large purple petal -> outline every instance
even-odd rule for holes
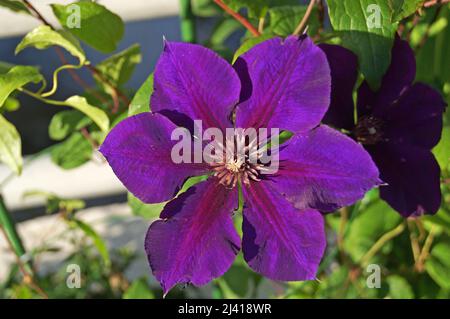
[[[263,42],[242,55],[235,63],[235,67],[243,83],[243,91],[241,95],[242,102],[237,106],[236,118],[238,127],[271,128],[277,128],[294,132],[303,132],[318,125],[326,112],[330,101],[331,84],[330,71],[325,54],[309,38],[291,36],[284,40],[280,38],[274,38]]]
[[[207,168],[200,164],[176,164],[172,161],[171,152],[173,146],[176,142],[171,140],[171,133],[176,127],[170,120],[159,114],[143,113],[124,120],[112,129],[101,147],[100,151],[106,158],[116,175],[129,191],[141,200],[147,203],[156,203],[165,201],[173,198],[187,178],[205,173]]]
[[[169,113],[178,118],[185,116],[194,120],[203,120],[203,128],[214,127],[223,129],[232,125],[229,119],[231,111],[239,100],[240,88],[240,80],[231,65],[212,51],[199,45],[185,43],[165,42],[164,50],[157,64],[154,75],[154,92],[151,98],[152,112],[162,112],[169,117]]]
[[[380,187],[380,196],[385,200],[396,210],[402,215],[406,217],[413,215],[420,215],[425,213],[432,214],[436,213],[440,206],[441,202],[440,179],[440,168],[433,155],[430,151],[409,145],[385,143],[382,143],[375,146],[367,147],[379,168],[381,173],[381,178],[389,185]]]
[[[163,220],[158,220],[151,225],[146,236],[145,247],[153,273],[160,283],[165,294],[178,283],[191,283],[198,286],[203,285],[226,272],[231,265],[240,249],[240,239],[234,227],[231,216],[232,212],[237,206],[238,201],[236,189],[230,190],[219,184],[215,180],[211,179],[194,186],[168,204],[161,215],[170,218]]]
[[[326,246],[323,216],[315,210],[297,210],[281,195],[264,182],[258,182],[244,188],[244,196],[246,203],[243,213],[244,217],[243,226],[243,242],[242,246],[245,260],[253,270],[273,280],[291,281],[308,280],[314,279]]]
[[[280,152],[280,166],[277,174],[268,181],[299,209],[317,209],[323,211],[332,211],[340,207],[349,205],[362,198],[367,191],[380,183],[378,170],[369,155],[362,146],[343,134],[324,125],[323,125],[305,134],[298,134],[289,141],[287,147]]]
[[[410,47],[407,41],[402,40],[397,36],[393,45],[391,63],[389,68],[383,78],[380,89],[376,93],[372,92],[366,81],[364,82],[359,89],[358,94],[358,115],[360,116],[372,112],[375,116],[383,114],[388,106],[398,98],[413,82],[415,78],[416,68],[414,53]]]
[[[331,99],[330,106],[322,122],[334,126],[334,127],[348,130],[352,130],[354,126],[354,110],[353,91],[358,75],[358,63],[357,56],[347,49],[337,45],[323,44],[318,45],[326,54],[331,71],[331,82],[332,80]]]
[[[385,137],[392,141],[412,144],[429,149],[433,148],[439,141],[441,137],[443,121],[442,116],[446,105],[441,96],[436,90],[424,84],[416,83],[405,91],[400,97],[397,102],[388,108],[383,118],[388,123],[385,123]]]

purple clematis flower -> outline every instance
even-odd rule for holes
[[[233,67],[211,50],[195,44],[167,42],[154,72],[154,92],[151,98],[152,113],[145,113],[131,117],[121,122],[111,131],[100,149],[120,180],[133,194],[146,203],[155,203],[170,200],[161,213],[161,219],[154,222],[150,227],[145,240],[145,247],[152,271],[166,293],[178,283],[204,284],[228,271],[242,246],[244,258],[251,268],[270,279],[288,281],[314,279],[326,245],[323,218],[319,210],[328,211],[353,203],[380,182],[378,170],[363,147],[350,138],[320,123],[329,106],[331,86],[330,70],[325,54],[307,37],[290,37],[285,40],[274,38],[257,45],[239,58]],[[290,131],[296,134],[280,149],[280,166],[277,174],[263,175],[264,166],[230,159],[216,165],[183,163],[177,164],[171,160],[171,150],[175,143],[170,136],[177,125],[191,128],[192,121],[201,119],[205,128],[273,128]],[[238,184],[241,184],[244,198],[242,243],[233,223],[232,215],[238,204]],[[188,177],[212,173],[207,180],[197,184],[181,195],[173,198]]]
[[[421,215],[425,213],[436,214],[441,202],[440,179],[440,168],[431,151],[440,139],[442,130],[442,116],[446,105],[439,93],[427,85],[420,83],[413,83],[416,71],[414,54],[408,43],[397,36],[392,51],[392,59],[390,67],[382,80],[381,86],[377,92],[372,91],[364,81],[358,90],[357,109],[357,121],[354,123],[354,108],[352,93],[357,77],[357,58],[353,53],[341,47],[333,45],[321,45],[329,60],[332,77],[332,99],[329,110],[324,119],[324,123],[349,131],[356,140],[363,144],[370,154],[380,170],[381,178],[386,184],[380,187],[380,196],[404,217]]]

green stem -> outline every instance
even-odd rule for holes
[[[79,69],[84,65],[73,65],[67,64],[69,65],[64,65],[58,68],[54,71],[53,78],[53,87],[49,92],[43,93],[40,95],[43,97],[47,97],[52,95],[55,93],[56,93],[58,86],[58,75],[62,70],[69,69]]]
[[[47,99],[38,94],[23,88],[19,88],[18,90],[24,93],[41,101],[45,103],[50,105],[61,106],[68,106],[66,102],[62,101]]]
[[[399,235],[404,231],[405,227],[404,223],[400,223],[397,227],[381,236],[378,241],[374,244],[366,254],[361,258],[360,265],[364,267],[367,266],[371,259],[380,249],[384,247],[384,245],[392,239]]]
[[[25,254],[25,250],[21,240],[16,230],[15,224],[10,216],[4,203],[3,199],[0,194],[0,225],[4,230],[8,240],[9,240],[13,249],[17,256],[21,257]]]
[[[181,33],[182,41],[186,42],[195,43],[196,41],[196,36],[195,17],[192,10],[191,0],[180,0],[180,15]]]

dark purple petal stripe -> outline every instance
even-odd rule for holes
[[[266,183],[260,182],[244,188],[245,205],[243,213],[244,217],[243,226],[243,242],[242,246],[245,260],[252,269],[270,279],[286,281],[311,280],[315,278],[318,266],[325,250],[326,242],[323,217],[320,213],[314,210],[306,210],[300,211],[296,209],[281,195]]]
[[[299,209],[313,208],[323,211],[331,211],[344,206],[350,205],[364,196],[367,191],[380,183],[378,170],[367,152],[362,146],[343,134],[329,127],[322,125],[308,133],[295,135],[289,142],[287,146],[280,154],[280,170],[274,178],[268,178],[271,184]]]
[[[171,152],[175,141],[171,141],[171,133],[176,127],[173,123],[162,115],[149,113],[143,113],[124,120],[112,129],[101,147],[100,151],[106,158],[116,175],[129,191],[145,203],[158,203],[172,199],[176,194],[186,179],[190,177],[204,174],[208,170],[201,164],[176,164],[172,161]]]
[[[238,101],[241,87],[239,78],[231,66],[214,52],[199,45],[185,43],[165,42],[164,50],[157,64],[154,75],[154,92],[151,98],[152,112],[171,112],[178,116],[183,115],[195,120],[202,120],[204,128],[212,127],[225,128],[231,125],[229,118],[230,113]]]
[[[240,57],[235,64],[235,68],[244,84],[242,96],[247,99],[238,105],[236,118],[238,127],[271,128],[277,128],[294,132],[304,132],[318,125],[329,107],[331,86],[330,71],[325,54],[308,38],[291,36],[284,40],[277,38],[271,39],[257,45]],[[247,84],[251,81],[251,85]]]
[[[240,239],[234,227],[231,215],[233,211],[237,206],[238,199],[236,187],[232,191],[217,184],[215,180],[208,180],[194,186],[168,204],[161,215],[170,218],[163,220],[158,220],[151,225],[146,236],[145,247],[153,273],[160,283],[165,294],[178,283],[191,283],[197,286],[203,285],[225,273],[233,262],[240,248]]]

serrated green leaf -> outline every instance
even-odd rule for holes
[[[50,123],[49,128],[49,135],[52,139],[57,141],[65,139],[68,135],[85,127],[91,124],[92,120],[84,114],[78,111],[74,110],[69,110],[65,111],[62,111],[54,115]]]
[[[68,5],[52,4],[52,8],[55,15],[58,19],[63,28],[77,37],[92,47],[104,53],[109,53],[116,50],[118,44],[122,38],[124,33],[124,25],[122,19],[116,14],[112,12],[102,5],[95,2],[87,1],[79,1]]]
[[[398,275],[392,275],[386,278],[389,286],[389,297],[393,299],[413,299],[414,297],[414,293],[412,288],[408,281],[404,278]]]
[[[109,254],[106,243],[91,226],[78,219],[74,219],[71,221],[73,225],[79,229],[84,232],[84,234],[92,240],[95,246],[99,252],[106,266],[109,267],[111,264],[111,262]]]
[[[131,77],[134,71],[136,65],[140,63],[142,59],[142,56],[139,44],[136,44],[116,54],[111,56],[105,60],[99,63],[96,67],[109,82],[111,84],[117,87],[124,85]],[[104,86],[104,82],[97,77],[96,78],[99,85]],[[106,91],[109,88],[105,88]]]
[[[258,37],[254,37],[247,40],[238,48],[234,55],[232,63],[236,61],[239,56],[245,53],[258,44],[273,37],[273,35],[268,34],[264,34]]]
[[[133,282],[129,288],[125,291],[123,295],[123,299],[154,299],[154,295],[149,286],[146,279],[145,278],[141,278],[134,281]]]
[[[0,0],[0,6],[7,8],[15,12],[22,13],[30,14],[29,10],[28,9],[21,1],[11,0]]]
[[[19,53],[26,48],[30,47],[34,47],[41,50],[47,48],[51,46],[60,46],[67,50],[71,54],[78,59],[80,65],[84,64],[86,60],[85,54],[79,43],[73,36],[68,33],[64,31],[56,31],[52,30],[49,26],[43,25],[36,28],[27,34],[18,45],[15,50],[15,54]]]
[[[307,7],[305,6],[281,6],[279,7],[275,7],[269,10],[270,22],[270,28],[273,33],[277,35],[285,37],[292,34],[303,17],[305,15]],[[319,23],[317,19],[312,19],[317,15],[317,10],[315,7],[308,24],[308,34],[316,34],[319,27]]]
[[[43,81],[43,76],[39,72],[37,68],[29,66],[14,66],[6,73],[0,75],[0,107],[2,107],[4,103],[11,93],[16,90],[24,86],[29,83],[37,83]]]
[[[130,104],[129,109],[129,116],[132,116],[141,113],[150,111],[150,98],[153,92],[153,72],[142,85],[136,93]]]
[[[92,145],[85,139],[81,133],[75,132],[65,141],[57,145],[52,149],[51,156],[53,162],[57,165],[64,169],[72,169],[80,166],[84,164],[89,161],[92,157],[93,149]]]
[[[2,162],[9,166],[15,173],[19,175],[22,169],[22,156],[21,151],[22,147],[20,135],[14,126],[9,122],[0,114],[0,162]]]
[[[431,251],[431,256],[427,260],[425,264],[425,268],[428,273],[437,284],[443,288],[449,290],[450,288],[450,242],[439,242],[433,247]]]
[[[80,111],[86,115],[94,121],[98,126],[101,130],[105,132],[109,130],[109,119],[105,112],[99,108],[91,105],[87,102],[86,98],[78,96],[72,96],[65,101],[64,104]]]
[[[400,215],[391,208],[382,200],[377,200],[369,205],[365,210],[359,212],[359,215],[355,217],[348,227],[348,234],[344,239],[344,245],[345,249],[355,262],[359,261],[361,258],[373,245],[382,235],[391,230],[399,223],[401,219]]]
[[[393,12],[386,0],[327,0],[331,23],[334,29],[342,34],[342,42],[343,46],[351,50],[358,56],[360,69],[372,89],[376,90],[379,86],[383,76],[389,67],[391,59],[391,51],[397,26],[397,23],[392,23],[391,19]],[[379,20],[375,19],[377,16]]]

